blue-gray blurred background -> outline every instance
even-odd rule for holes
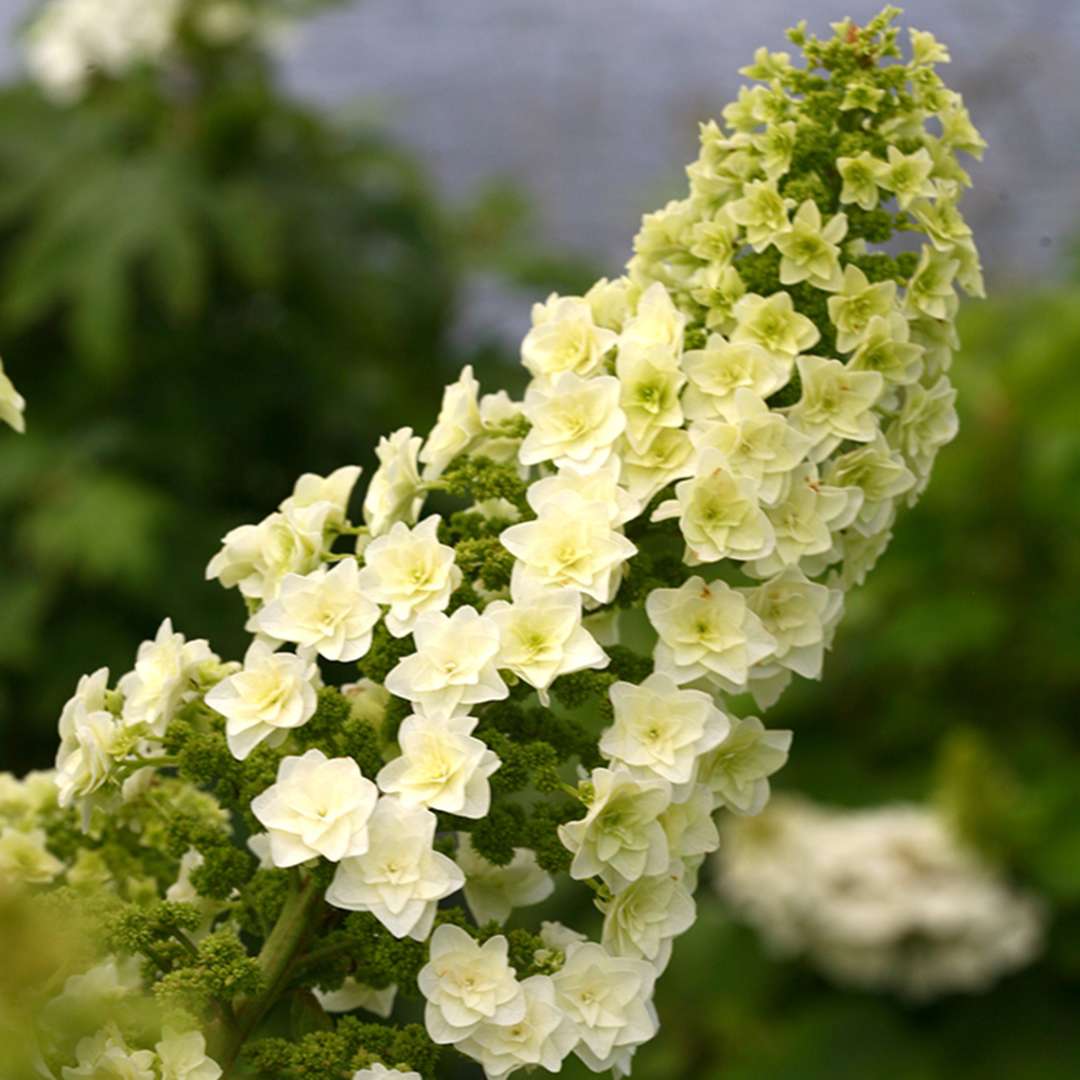
[[[694,156],[697,124],[733,96],[741,80],[736,71],[762,42],[781,48],[784,30],[802,18],[821,30],[844,14],[863,19],[879,9],[877,2],[677,0],[365,0],[317,16],[282,33],[277,43],[283,82],[301,97],[326,107],[357,107],[421,156],[444,195],[463,197],[499,177],[511,178],[531,197],[545,240],[559,251],[579,253],[613,270],[621,265],[641,213],[679,190],[683,163]],[[1073,0],[912,0],[902,5],[907,23],[932,29],[951,49],[950,83],[962,92],[991,147],[965,208],[979,235],[986,265],[997,280],[1020,281],[1059,269],[1063,239],[1080,213],[1080,5]],[[0,0],[0,20],[11,29],[35,6],[27,0]],[[18,56],[8,43],[0,61],[4,75],[18,70]]]
[[[764,41],[782,48],[784,29],[803,18],[820,29],[847,14],[863,20],[881,7],[875,2],[668,0],[456,0],[372,0],[323,16],[300,30],[283,50],[287,78],[300,94],[331,105],[359,96],[426,159],[446,193],[461,196],[499,174],[511,177],[534,198],[545,235],[559,250],[573,250],[618,269],[642,212],[681,190],[683,164],[695,155],[697,124],[733,96],[741,80],[737,70]],[[987,265],[1000,278],[1018,280],[1056,267],[1063,233],[1080,213],[1080,5],[1073,0],[916,0],[902,5],[909,24],[929,28],[948,44],[954,59],[946,77],[963,93],[991,148],[965,209],[977,230]]]

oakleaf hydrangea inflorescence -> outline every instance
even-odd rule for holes
[[[404,428],[381,440],[359,516],[350,512],[358,468],[307,476],[267,519],[231,530],[206,573],[244,598],[252,642],[242,661],[226,660],[165,624],[118,682],[103,669],[84,677],[62,715],[56,773],[3,792],[0,873],[61,896],[105,888],[103,988],[127,977],[153,995],[169,1022],[152,1035],[121,1010],[64,1057],[43,1035],[42,1053],[72,1078],[115,1066],[134,1076],[268,1075],[281,1078],[434,1075],[441,1055],[463,1053],[494,1079],[534,1065],[555,1073],[571,1053],[592,1069],[629,1073],[635,1049],[658,1032],[651,996],[678,936],[694,923],[697,871],[719,843],[718,816],[760,813],[792,740],[754,715],[772,705],[795,676],[818,679],[849,589],[862,581],[888,543],[894,519],[927,485],[936,453],[957,431],[949,372],[958,291],[982,294],[978,255],[957,204],[969,180],[956,157],[984,147],[961,102],[933,70],[949,56],[931,35],[912,31],[905,61],[891,8],[863,27],[844,20],[827,41],[791,31],[807,63],[761,49],[744,73],[756,82],[702,129],[687,196],[644,218],[625,276],[537,304],[520,352],[531,379],[522,401],[481,392],[470,368],[450,387],[427,438]],[[531,925],[515,912],[546,900],[558,884],[592,890],[597,926]],[[394,1024],[399,999],[422,1003],[423,1024]]]
[[[770,950],[779,955],[802,955],[836,984],[890,991],[916,1001],[952,993],[984,991],[1001,977],[1032,962],[1045,940],[1046,910],[1036,897],[1013,887],[957,835],[946,816],[929,806],[900,804],[857,810],[838,810],[789,795],[776,798],[757,818],[730,818],[725,822],[722,852],[714,856],[715,887],[738,916],[759,931]]]

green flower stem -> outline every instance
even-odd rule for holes
[[[337,956],[353,947],[353,943],[339,943],[333,945],[315,949],[298,958],[298,963],[301,968],[313,967]]]
[[[168,768],[175,767],[180,759],[174,756],[158,756],[150,757],[136,756],[125,760],[121,763],[116,772],[116,778],[122,780],[144,768]]]
[[[122,760],[111,775],[110,782],[115,788],[119,788],[124,782],[144,768],[162,769],[175,767],[178,763],[178,758],[160,756],[158,757],[135,757]]]
[[[194,957],[198,957],[198,950],[186,933],[178,928],[174,927],[170,931],[170,935],[183,946],[190,956]]]
[[[321,891],[315,876],[311,874],[306,880],[294,879],[293,888],[259,954],[258,962],[263,975],[263,986],[259,993],[239,1003],[235,1011],[235,1022],[221,1033],[221,1045],[215,1058],[222,1069],[222,1080],[229,1080],[244,1045],[266,1014],[277,1001],[292,972],[295,961],[311,927],[312,916],[321,898]]]
[[[152,767],[165,768],[174,766],[178,764],[179,758],[171,755],[160,755],[158,756],[139,756],[132,759],[132,763],[136,765],[140,768],[145,767]]]

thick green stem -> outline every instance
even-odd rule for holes
[[[222,1080],[229,1080],[243,1046],[278,999],[290,976],[294,962],[303,944],[311,925],[311,915],[320,898],[320,889],[314,876],[309,876],[306,880],[295,884],[259,954],[258,961],[263,977],[263,985],[259,993],[240,1002],[235,1009],[235,1021],[222,1031],[216,1059],[222,1070]]]

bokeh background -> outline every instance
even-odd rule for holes
[[[166,612],[188,636],[205,636],[226,656],[243,641],[238,601],[201,577],[223,531],[269,512],[301,472],[370,461],[376,436],[398,425],[430,426],[443,382],[472,361],[488,386],[514,386],[516,351],[533,300],[619,271],[641,214],[680,192],[700,121],[719,114],[757,44],[781,47],[784,27],[806,17],[814,28],[878,8],[861,0],[764,0],[738,5],[715,0],[378,0],[334,4],[277,30],[268,44],[192,50],[193,79],[181,85],[138,71],[66,106],[51,102],[26,80],[18,31],[34,4],[3,0],[0,108],[0,343],[8,371],[29,402],[27,436],[0,433],[0,766],[18,772],[50,763],[59,708],[82,671],[105,662],[121,673]],[[797,748],[776,787],[847,807],[916,799],[949,806],[972,844],[1051,913],[1041,958],[987,992],[916,1004],[832,985],[801,961],[778,961],[703,888],[699,925],[680,943],[658,1000],[665,1034],[639,1054],[635,1076],[774,1080],[967,1077],[1048,1080],[1080,1077],[1080,270],[1080,5],[1071,0],[911,0],[904,19],[947,41],[954,61],[947,73],[991,146],[965,207],[985,259],[990,299],[963,311],[964,348],[954,368],[963,430],[868,584],[853,595],[821,685],[797,684],[770,715],[771,725],[794,728]]]

